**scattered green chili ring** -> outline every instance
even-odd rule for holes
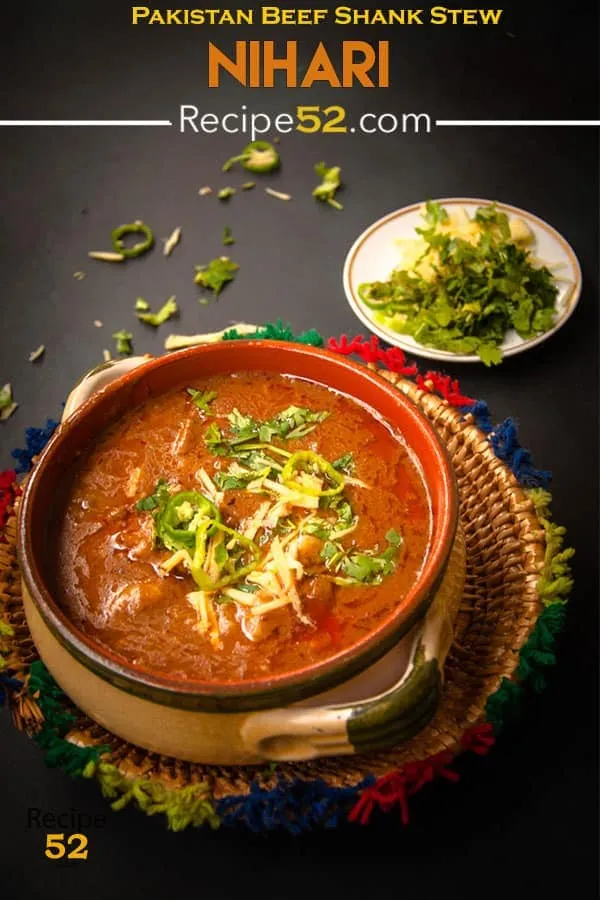
[[[222,166],[222,171],[227,172],[235,163],[240,162],[245,170],[255,173],[264,174],[271,172],[278,168],[280,162],[280,158],[278,152],[272,144],[266,141],[255,141],[247,145],[240,155],[231,158]]]
[[[390,305],[392,298],[385,292],[379,296],[377,294],[377,282],[373,283],[361,283],[358,287],[357,292],[360,299],[369,307],[375,309],[383,309]],[[387,285],[385,287],[387,291]]]
[[[126,258],[134,258],[150,250],[154,244],[154,236],[150,228],[141,221],[122,225],[114,229],[111,233],[111,239],[115,250]],[[144,235],[144,240],[139,242],[133,246],[128,248],[124,244],[123,237],[129,234],[140,234]]]
[[[345,482],[344,476],[339,472],[326,460],[317,453],[308,450],[295,452],[286,463],[281,474],[281,480],[285,486],[311,496],[332,496],[342,492]],[[322,490],[318,490],[297,481],[294,477],[296,472],[305,470],[307,468],[312,468],[324,475],[329,483],[333,484],[333,487]]]

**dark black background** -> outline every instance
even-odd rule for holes
[[[545,694],[529,701],[518,725],[504,733],[489,758],[461,761],[462,783],[429,787],[413,802],[411,828],[403,832],[394,814],[372,826],[300,837],[256,838],[245,832],[166,832],[163,822],[130,810],[112,814],[94,785],[45,768],[38,750],[0,714],[2,896],[52,900],[72,891],[86,897],[184,895],[236,896],[251,890],[286,896],[390,894],[412,897],[502,897],[533,892],[553,899],[576,887],[578,899],[596,896],[596,770],[598,135],[596,128],[439,129],[420,136],[292,136],[282,138],[283,169],[270,183],[295,197],[285,205],[257,191],[234,197],[228,206],[197,195],[199,186],[238,183],[242,178],[220,175],[220,163],[244,145],[244,137],[178,135],[175,129],[4,129],[0,131],[1,262],[3,329],[0,376],[13,384],[19,410],[1,429],[3,467],[10,465],[10,448],[23,444],[23,429],[57,415],[72,382],[99,361],[113,331],[124,326],[134,331],[136,352],[159,352],[169,325],[155,335],[134,321],[131,308],[138,294],[157,306],[174,292],[183,311],[178,332],[216,330],[235,320],[263,322],[280,316],[298,329],[316,327],[325,335],[362,331],[345,302],[341,285],[341,264],[352,241],[371,221],[398,207],[430,197],[461,195],[494,198],[524,207],[550,222],[571,242],[582,263],[585,290],[571,322],[547,343],[490,371],[478,366],[449,367],[468,393],[488,399],[497,420],[511,414],[519,421],[522,441],[553,474],[554,512],[578,550],[574,566],[577,583],[559,659]],[[267,30],[131,27],[127,3],[29,2],[3,9],[0,24],[0,118],[176,118],[179,103],[196,103],[205,111],[292,111],[297,103],[342,103],[352,116],[364,111],[428,112],[433,118],[598,119],[597,28],[594,4],[528,2],[508,7],[498,28],[436,27],[359,30]],[[304,60],[319,36],[332,48],[345,38],[392,39],[393,81],[390,90],[246,90],[231,82],[215,92],[205,88],[208,39],[227,50],[234,39],[301,39]],[[44,832],[26,829],[27,808],[108,814],[106,827],[91,832],[88,861],[59,864],[43,858]],[[87,261],[87,250],[105,247],[111,227],[138,217],[150,222],[159,236],[181,224],[184,241],[168,261],[158,252],[121,268]],[[242,266],[237,280],[214,306],[198,307],[191,279],[192,266],[222,252],[220,238],[224,224],[232,224],[237,241],[230,254]],[[344,213],[314,203],[312,165],[321,159],[344,167]],[[43,361],[33,367],[26,357],[41,342],[48,347]]]

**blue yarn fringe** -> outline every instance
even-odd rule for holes
[[[225,826],[244,825],[256,833],[281,829],[296,835],[312,830],[316,826],[334,828],[356,802],[362,790],[375,782],[375,776],[369,776],[357,785],[344,788],[331,787],[321,780],[305,781],[300,779],[288,780],[280,777],[276,787],[269,790],[262,789],[258,783],[253,781],[249,794],[224,797],[216,803],[216,811]],[[520,484],[526,487],[546,486],[551,478],[551,472],[536,469],[533,465],[530,452],[518,444],[516,423],[509,418],[494,428],[491,421],[489,409],[486,402],[477,399],[473,405],[460,408],[464,414],[471,413],[475,423],[489,438],[495,454],[510,467]],[[25,433],[26,448],[12,450],[12,456],[17,462],[16,471],[21,474],[30,470],[33,458],[41,452],[58,425],[56,421],[48,419],[44,428],[28,428]],[[0,679],[0,706],[5,696],[4,685],[10,688],[19,687],[20,683],[3,675]]]
[[[482,400],[476,400],[474,404],[460,408],[464,414],[472,414],[475,424],[483,433],[488,434],[492,431],[493,427],[488,406],[486,402]]]
[[[3,707],[7,699],[7,694],[8,690],[17,690],[22,687],[22,682],[15,678],[5,674],[0,674],[0,708]]]
[[[22,449],[16,449],[12,451],[12,457],[17,460],[17,464],[15,468],[17,473],[25,473],[29,471],[32,465],[32,459],[40,453],[48,442],[59,423],[52,419],[48,419],[44,428],[27,428],[25,432],[26,447]]]
[[[357,785],[343,788],[332,787],[322,780],[305,781],[300,779],[288,780],[280,776],[276,788],[268,790],[261,789],[257,782],[253,782],[248,795],[223,797],[216,805],[216,811],[225,826],[244,825],[255,833],[283,829],[294,835],[308,832],[318,825],[327,828],[335,828],[355,803],[361,791],[375,782],[374,776],[369,776]]]
[[[530,452],[520,446],[517,436],[517,426],[511,418],[507,418],[504,422],[497,426],[490,435],[490,443],[497,457],[507,464],[521,485],[525,487],[546,487],[551,479],[551,472],[537,469],[533,465]]]

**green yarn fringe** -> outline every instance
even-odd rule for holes
[[[275,323],[268,323],[265,325],[257,328],[255,332],[251,334],[241,334],[236,331],[235,327],[227,331],[223,335],[223,340],[256,339],[267,339],[298,343],[318,347],[324,347],[324,340],[316,329],[310,329],[297,335],[294,334],[290,326],[283,323],[279,318]]]
[[[114,810],[121,810],[133,800],[147,814],[165,813],[169,829],[179,831],[191,825],[196,827],[206,823],[215,829],[219,824],[219,819],[208,796],[208,786],[204,783],[171,790],[165,787],[162,782],[154,781],[149,778],[128,778],[119,771],[116,766],[101,759],[102,754],[111,751],[109,746],[81,747],[66,739],[65,735],[76,724],[76,716],[64,707],[64,694],[40,660],[31,663],[28,689],[31,696],[35,698],[44,717],[43,726],[34,738],[43,751],[46,764],[51,767],[59,767],[72,776],[97,777],[100,784],[103,795],[112,801],[111,806]]]
[[[550,493],[540,488],[534,488],[527,492],[534,504],[540,523],[544,529],[546,546],[542,571],[538,583],[538,590],[544,607],[528,639],[521,649],[514,681],[504,677],[498,690],[488,698],[486,705],[486,718],[494,727],[495,734],[499,732],[504,725],[516,718],[520,708],[525,685],[540,693],[546,685],[545,669],[556,663],[555,646],[557,637],[564,625],[566,606],[573,584],[569,562],[575,551],[571,548],[562,549],[566,529],[551,521],[549,508],[551,501]]]
[[[36,659],[31,665],[29,671],[28,692],[36,700],[44,718],[42,727],[33,738],[43,751],[46,764],[51,767],[59,767],[72,776],[81,775],[88,764],[97,760],[102,753],[111,749],[103,744],[93,747],[82,747],[64,739],[65,734],[76,724],[76,716],[64,707],[64,694],[41,661]]]
[[[167,827],[173,831],[181,831],[190,826],[197,827],[207,824],[215,830],[221,823],[209,796],[209,786],[204,782],[174,789],[166,788],[163,783],[149,778],[129,778],[124,775],[112,764],[102,760],[98,762],[91,760],[82,773],[87,778],[96,777],[100,784],[103,795],[111,801],[111,808],[116,811],[123,809],[132,801],[147,815],[164,814],[167,820]]]

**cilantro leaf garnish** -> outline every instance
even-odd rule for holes
[[[230,433],[225,435],[215,423],[205,432],[205,442],[212,452],[218,455],[238,456],[245,452],[243,445],[255,441],[269,445],[275,437],[284,440],[296,439],[306,435],[316,428],[318,424],[328,417],[329,412],[323,411],[315,412],[307,408],[291,406],[276,414],[272,419],[265,422],[257,422],[251,417],[243,414],[236,408],[227,416],[230,426]]]
[[[343,455],[334,461],[332,463],[333,468],[350,476],[354,470],[354,459],[352,453],[348,452]]]
[[[204,413],[208,415],[210,412],[210,404],[217,398],[217,393],[213,391],[202,391],[189,387],[191,388],[187,388],[187,393],[191,396],[193,404]]]
[[[164,479],[159,479],[155,488],[154,493],[137,501],[135,505],[138,511],[150,511],[158,509],[169,499],[169,491],[167,483]]]
[[[212,291],[214,297],[219,296],[225,285],[234,279],[239,266],[228,257],[223,256],[212,260],[208,264],[196,266],[196,274],[194,280],[195,284]]]
[[[380,553],[377,547],[361,550],[346,550],[337,542],[330,540],[326,541],[321,551],[321,557],[329,570],[334,572],[340,579],[342,583],[379,584],[385,576],[392,574],[395,570],[397,558],[402,546],[402,538],[399,532],[391,528],[386,534],[387,548]]]

